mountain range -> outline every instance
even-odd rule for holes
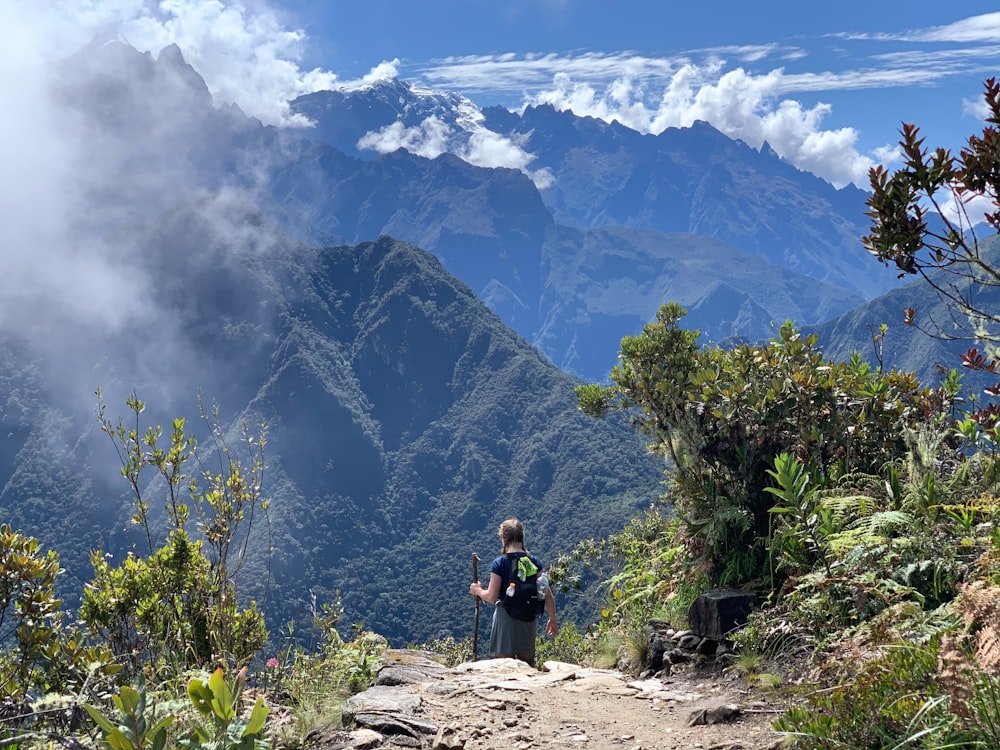
[[[862,247],[866,193],[851,186],[839,189],[782,161],[766,144],[760,151],[730,139],[704,122],[652,136],[542,105],[516,113],[496,107],[479,110],[470,100],[392,80],[349,91],[319,92],[295,99],[292,109],[316,122],[304,135],[358,157],[376,161],[386,158],[362,144],[375,142],[370,135],[400,126],[416,133],[430,130],[425,123],[439,123],[460,144],[456,151],[469,152],[468,142],[484,132],[500,136],[534,157],[526,171],[547,176],[540,190],[523,181],[510,184],[511,195],[492,188],[487,216],[459,223],[458,233],[477,226],[482,243],[496,237],[495,249],[482,248],[473,268],[450,245],[455,215],[434,224],[432,233],[405,234],[428,223],[425,219],[389,230],[435,253],[511,324],[561,367],[594,381],[605,377],[621,334],[638,332],[665,299],[682,302],[707,340],[763,337],[787,318],[806,325],[826,320],[894,287],[894,274],[875,265]],[[516,263],[509,273],[492,273],[491,253]],[[504,227],[518,226],[522,235],[512,238],[520,257],[501,234]],[[519,203],[515,195],[530,195],[532,204]],[[612,303],[597,288],[612,290]],[[538,218],[539,202],[548,215]]]
[[[40,300],[28,322],[7,314],[0,344],[0,377],[6,396],[0,415],[0,510],[5,519],[62,552],[70,589],[86,580],[91,548],[121,556],[129,549],[128,506],[111,451],[93,419],[92,391],[100,386],[113,409],[133,389],[150,404],[150,421],[193,412],[200,391],[233,423],[263,419],[269,424],[267,491],[273,500],[267,541],[257,536],[247,590],[262,599],[272,628],[303,617],[311,601],[342,599],[347,616],[402,642],[462,633],[461,595],[469,553],[493,551],[498,521],[513,514],[524,520],[543,560],[587,537],[605,535],[657,498],[663,473],[626,422],[584,419],[576,408],[573,388],[581,379],[606,380],[623,335],[637,334],[664,301],[681,301],[707,341],[766,338],[785,318],[812,325],[842,316],[897,285],[862,249],[864,193],[852,187],[838,189],[781,161],[773,151],[731,140],[705,123],[652,136],[542,106],[511,113],[393,79],[349,91],[317,92],[291,103],[315,125],[302,131],[264,126],[232,106],[216,106],[205,83],[174,46],[154,57],[112,40],[92,45],[54,67],[50,90],[73,179],[57,202],[63,242],[101,271],[99,303],[87,309],[64,293]],[[385,149],[386,137],[442,133],[452,146],[435,154]],[[484,143],[521,154],[519,167],[483,166]]]

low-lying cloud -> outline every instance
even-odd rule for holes
[[[195,207],[202,222],[211,223],[222,247],[248,247],[230,204],[248,205],[244,192],[254,187],[245,176],[234,198],[224,183],[196,196],[200,166],[190,155],[195,151],[184,128],[199,114],[190,105],[196,89],[185,88],[182,69],[155,62],[161,43],[176,41],[176,37],[158,36],[173,28],[190,42],[209,38],[185,35],[194,25],[195,3],[162,2],[155,18],[144,2],[115,1],[89,5],[82,2],[0,3],[0,89],[8,117],[0,118],[0,163],[6,165],[0,191],[0,245],[4,269],[0,279],[0,335],[30,340],[51,395],[74,412],[93,413],[93,388],[107,385],[112,374],[126,390],[134,386],[193,404],[200,363],[192,353],[190,334],[165,298],[179,294],[180,273],[163,273],[163,268],[189,268],[203,248],[177,244],[155,249],[155,222],[179,207]],[[181,76],[176,86],[122,84],[109,76],[102,88],[87,90],[85,65],[58,63],[76,53],[99,33],[103,40],[126,34],[135,39],[148,39],[156,51],[148,59],[150,75]],[[216,3],[201,3],[202,21],[219,22],[212,33],[230,38],[235,49],[251,38],[262,42],[275,27]],[[257,101],[277,101],[280,93],[295,90],[288,81],[304,77],[293,71],[284,76],[261,74],[252,84]],[[223,49],[201,59],[216,59],[220,69],[235,61],[228,74],[215,77],[215,89],[236,86],[238,70],[252,68],[251,55],[224,60]],[[121,48],[122,74],[143,70],[139,54],[111,40],[94,48],[113,56]],[[228,274],[224,258],[205,273]],[[289,42],[278,37],[275,49]]]
[[[467,129],[454,128],[435,114],[426,118],[418,125],[408,127],[398,121],[366,134],[358,141],[357,148],[364,150],[372,150],[382,154],[402,149],[427,158],[435,158],[444,153],[451,153],[476,166],[491,168],[505,167],[520,170],[529,176],[540,190],[551,186],[554,178],[548,169],[530,170],[530,164],[537,158],[528,152],[514,139],[491,131],[480,125],[474,125]]]

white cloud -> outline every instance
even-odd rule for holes
[[[981,98],[974,100],[963,98],[962,103],[962,110],[963,114],[972,116],[979,120],[984,121],[990,114],[990,110],[986,102],[985,98]]]
[[[80,211],[79,198],[74,188],[84,177],[78,173],[78,160],[84,145],[72,137],[78,130],[71,113],[59,109],[47,94],[48,82],[42,51],[48,40],[38,27],[30,23],[30,9],[23,4],[0,4],[0,28],[18,31],[0,38],[0,84],[6,111],[18,115],[0,118],[0,159],[6,177],[0,185],[0,253],[5,273],[0,274],[0,329],[18,330],[52,320],[56,325],[68,321],[115,327],[127,318],[137,316],[142,308],[142,283],[127,269],[74,234],[70,219]],[[108,293],[117,290],[117,299]]]
[[[419,69],[421,77],[439,86],[470,92],[521,96],[523,104],[548,104],[574,113],[622,123],[641,132],[660,133],[665,127],[686,127],[696,120],[705,120],[723,132],[759,148],[766,139],[778,154],[800,168],[812,171],[838,186],[851,182],[866,187],[868,166],[898,152],[886,145],[864,154],[859,148],[861,133],[854,127],[825,128],[833,106],[816,97],[823,92],[829,92],[941,85],[954,76],[990,74],[995,68],[996,48],[992,43],[1000,39],[1000,13],[988,13],[943,26],[892,35],[838,34],[830,37],[905,43],[950,42],[949,48],[932,47],[904,48],[898,44],[866,58],[853,57],[843,49],[836,50],[837,60],[855,61],[843,69],[809,70],[800,62],[809,55],[803,47],[777,43],[688,50],[657,57],[629,52],[563,54],[506,54],[443,58]],[[795,72],[782,67],[798,61]]]
[[[976,195],[966,195],[960,202],[953,192],[949,197],[941,202],[941,210],[948,220],[962,229],[966,229],[986,223],[986,215],[991,214],[997,209],[994,197],[980,194]]]
[[[821,123],[831,112],[830,104],[820,103],[808,108],[794,99],[778,98],[786,79],[781,69],[755,76],[741,68],[724,72],[722,62],[715,61],[705,66],[686,64],[677,69],[663,90],[659,102],[647,104],[643,99],[647,87],[633,78],[617,78],[600,91],[587,83],[575,83],[563,73],[554,75],[551,88],[527,99],[530,104],[549,104],[557,108],[610,121],[617,121],[640,132],[658,133],[669,127],[688,127],[698,120],[706,121],[724,133],[759,149],[766,140],[779,155],[799,167],[816,173],[839,187],[851,182],[865,184],[868,169],[874,160],[859,153],[855,147],[860,133],[851,128],[824,130]]]
[[[1000,12],[993,12],[969,17],[949,24],[898,33],[884,32],[880,33],[860,32],[850,32],[831,35],[841,38],[855,40],[895,41],[918,42],[972,43],[1000,41]]]
[[[373,150],[379,153],[389,153],[402,149],[426,158],[434,158],[449,150],[449,140],[454,130],[438,116],[429,116],[418,126],[406,127],[400,120],[378,130],[367,133],[356,143],[359,149]]]
[[[397,121],[376,131],[365,134],[356,144],[359,149],[373,150],[379,153],[390,153],[401,148],[426,158],[435,158],[443,153],[452,153],[473,165],[488,168],[503,167],[520,170],[531,178],[540,190],[552,185],[553,177],[549,169],[532,170],[528,167],[536,157],[523,149],[522,145],[512,139],[487,129],[477,122],[465,121],[465,128],[456,129],[437,116],[433,115],[424,119],[419,125],[407,127]]]
[[[398,77],[400,60],[397,58],[390,61],[383,61],[374,67],[365,75],[360,80],[361,85],[369,85],[379,81],[394,79]]]
[[[33,28],[43,29],[53,44],[47,46],[60,56],[71,54],[99,34],[118,34],[141,51],[150,51],[155,57],[164,47],[176,43],[181,49],[186,59],[203,77],[217,102],[234,102],[246,112],[268,124],[307,125],[305,120],[290,113],[288,101],[299,95],[336,86],[337,75],[322,69],[303,70],[299,65],[307,36],[302,30],[289,28],[275,12],[252,0],[245,3],[217,0],[161,0],[155,4],[139,0],[55,0],[55,2],[30,4],[25,21]]]
[[[135,113],[171,115],[116,119],[111,127],[91,119],[92,103],[75,96],[54,96],[77,69],[47,63],[74,54],[97,33],[135,38],[143,33],[142,24],[162,30],[162,18],[154,23],[145,2],[110,0],[88,4],[56,0],[52,3],[0,2],[0,88],[9,117],[0,118],[0,159],[6,179],[0,185],[0,301],[0,331],[30,338],[48,387],[73,407],[93,411],[93,390],[102,375],[91,371],[98,348],[117,379],[169,392],[180,379],[162,362],[197,360],[191,354],[188,331],[162,301],[170,282],[150,272],[148,236],[142,235],[146,220],[181,206],[197,207],[203,222],[213,222],[212,237],[218,239],[226,258],[215,257],[205,273],[226,273],[219,265],[230,262],[229,251],[257,247],[266,252],[260,231],[232,208],[247,205],[245,184],[231,197],[222,188],[196,197],[191,193],[200,165],[184,158],[189,152],[171,125],[200,115],[186,109],[190,99],[171,100],[176,91],[168,85],[153,92],[134,89]],[[207,1],[199,11],[218,25],[211,33],[238,46],[248,39],[262,39],[269,31],[247,15],[212,15],[222,7]],[[249,98],[269,101],[290,79],[287,68],[273,66],[271,74],[253,80]],[[201,260],[203,247],[171,247],[171,261],[187,267]],[[249,64],[249,56],[234,55],[234,71]],[[179,4],[167,1],[155,13],[165,13]],[[185,371],[197,381],[197,364]]]

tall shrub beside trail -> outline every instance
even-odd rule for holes
[[[596,417],[616,408],[633,414],[636,428],[650,438],[650,449],[669,460],[673,486],[671,493],[692,561],[701,564],[713,584],[742,585],[764,578],[773,498],[767,491],[775,458],[785,452],[810,469],[813,476],[826,479],[852,472],[876,472],[882,465],[906,452],[902,431],[936,420],[948,411],[945,391],[921,388],[914,374],[874,369],[857,355],[846,363],[824,360],[814,336],[804,336],[790,323],[785,322],[771,341],[761,345],[745,345],[728,349],[698,347],[698,331],[687,331],[679,325],[686,311],[674,302],[661,307],[655,322],[646,325],[641,335],[623,338],[619,364],[612,370],[610,387],[592,384],[577,388],[580,409]]]
[[[261,649],[268,638],[262,614],[253,601],[241,606],[237,598],[237,575],[245,557],[253,524],[268,508],[261,494],[264,465],[265,430],[253,436],[244,424],[241,436],[242,448],[231,450],[219,428],[216,415],[203,412],[213,443],[210,455],[219,470],[207,470],[183,419],[173,421],[168,447],[160,446],[161,426],[140,427],[145,404],[133,393],[127,400],[130,420],[113,422],[105,416],[105,406],[98,391],[99,419],[103,431],[109,436],[121,462],[121,473],[131,487],[134,511],[133,521],[143,529],[148,547],[148,555],[130,554],[114,566],[98,551],[93,554],[94,577],[84,590],[80,616],[90,631],[107,643],[131,676],[147,669],[170,676],[219,662],[238,667],[247,664]],[[147,495],[151,486],[163,487],[162,505],[167,527],[166,540],[158,546]],[[193,539],[186,528],[193,516],[199,537]],[[150,483],[147,472],[156,474],[160,483]]]

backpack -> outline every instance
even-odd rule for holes
[[[506,596],[506,587],[501,593],[500,603],[511,617],[524,621],[533,621],[544,612],[544,592],[539,592],[537,583],[537,579],[540,569],[537,559],[523,553],[508,553],[507,558],[509,572],[508,583],[513,582],[515,589],[514,596]]]

